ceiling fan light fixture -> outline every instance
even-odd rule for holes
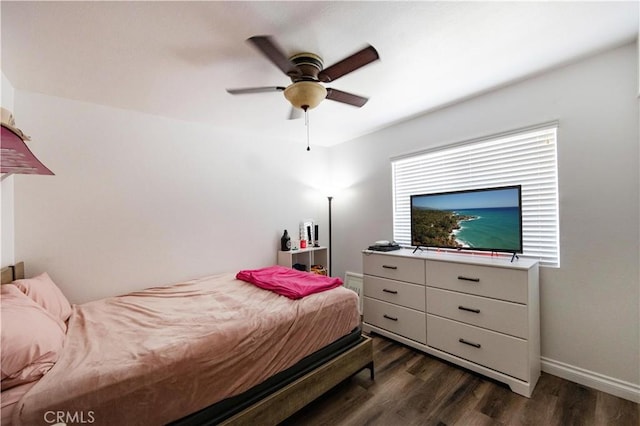
[[[319,83],[311,81],[300,81],[290,84],[284,91],[284,96],[294,107],[305,110],[306,109],[312,109],[319,105],[323,99],[325,99],[327,95],[327,91],[325,87]]]

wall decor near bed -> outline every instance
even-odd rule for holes
[[[3,179],[13,174],[30,174],[51,175],[55,174],[41,163],[26,145],[25,141],[31,140],[25,133],[15,126],[15,121],[13,116],[9,110],[1,107],[1,132],[0,145],[1,149],[0,164],[0,171]]]

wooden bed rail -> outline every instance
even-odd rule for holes
[[[13,265],[8,266],[1,269],[1,284],[8,284],[18,279],[22,279],[25,277],[24,272],[24,262],[20,262]]]
[[[278,424],[341,382],[366,368],[370,370],[371,379],[374,379],[373,345],[371,339],[365,336],[363,341],[349,350],[315,369],[299,379],[279,390],[234,416],[222,422],[219,426],[251,426],[259,424],[272,426]]]

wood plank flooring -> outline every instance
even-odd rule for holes
[[[371,381],[367,370],[344,382],[282,423],[283,426],[314,425],[379,425],[383,426],[408,425],[507,425],[582,426],[597,425],[640,426],[640,405],[548,374],[543,373],[530,399],[511,392],[507,386],[374,334],[375,381]]]

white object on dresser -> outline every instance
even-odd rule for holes
[[[282,251],[278,251],[277,260],[277,264],[282,266],[291,267],[296,263],[305,265],[307,271],[309,271],[312,265],[323,265],[327,270],[329,269],[328,258],[328,249],[325,247],[309,247],[296,250]]]
[[[377,333],[507,384],[516,393],[530,397],[540,375],[539,289],[538,262],[530,259],[518,259],[511,262],[509,258],[480,255],[426,251],[414,253],[409,248],[391,252],[363,251],[364,291],[364,315],[363,331]]]

